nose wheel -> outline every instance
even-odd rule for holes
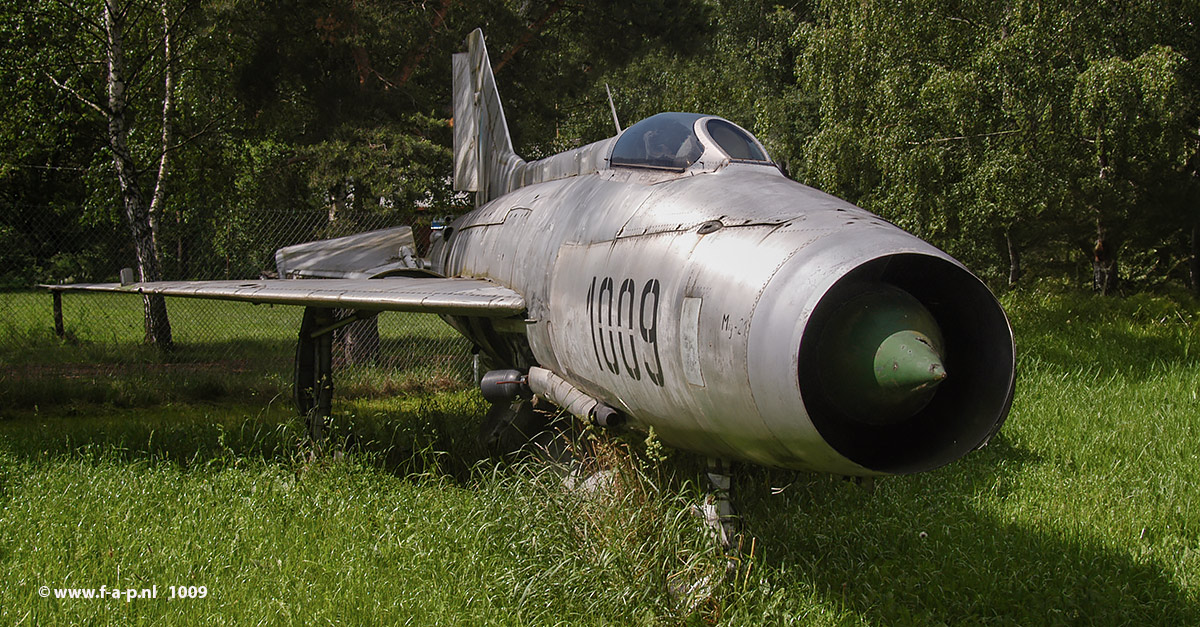
[[[736,554],[741,552],[742,530],[741,518],[733,504],[733,480],[731,462],[717,458],[709,458],[706,474],[709,484],[709,491],[701,505],[693,506],[693,513],[702,519],[713,535],[727,553]]]

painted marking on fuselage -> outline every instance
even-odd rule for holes
[[[658,345],[658,316],[660,301],[660,282],[656,279],[649,279],[643,285],[639,296],[635,281],[627,277],[618,286],[612,277],[593,277],[587,295],[587,309],[592,343],[598,368],[619,376],[627,376],[638,382],[644,375],[656,386],[662,387],[664,381]],[[643,348],[645,359],[639,359],[638,346]]]
[[[702,298],[686,297],[683,300],[682,313],[680,319],[680,346],[685,378],[692,385],[703,387],[705,383],[700,362],[700,346],[699,333]]]

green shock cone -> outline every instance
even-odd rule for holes
[[[838,308],[818,342],[818,355],[821,360],[821,383],[826,395],[837,409],[854,421],[877,425],[896,423],[911,417],[925,407],[935,395],[937,387],[947,376],[941,331],[932,315],[915,297],[893,286],[881,283],[864,283],[861,290]]]

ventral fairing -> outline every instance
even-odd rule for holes
[[[986,286],[951,256],[861,208],[786,178],[752,134],[720,116],[667,112],[642,120],[609,139],[529,163],[515,154],[480,31],[469,36],[466,52],[454,56],[455,187],[475,194],[476,209],[436,230],[429,259],[416,259],[408,229],[378,232],[284,249],[276,255],[280,278],[231,282],[176,282],[56,286],[55,290],[90,289],[293,304],[307,307],[297,357],[297,400],[301,410],[323,416],[329,408],[329,336],[338,325],[389,310],[439,313],[480,349],[495,370],[484,377],[483,392],[497,407],[494,418],[502,423],[518,413],[508,405],[531,392],[587,420],[654,431],[663,443],[717,459],[859,476],[921,472],[950,463],[989,441],[1007,416],[1014,390],[1014,344],[1006,315]]]

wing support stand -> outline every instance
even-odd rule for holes
[[[358,321],[374,317],[379,312],[365,311],[356,311],[351,315],[338,319],[335,309],[323,307],[306,307],[298,338],[294,375],[294,399],[298,412],[305,417],[310,438],[315,444],[323,440],[325,423],[331,414],[332,399],[334,390],[332,360],[333,332],[341,328]]]

